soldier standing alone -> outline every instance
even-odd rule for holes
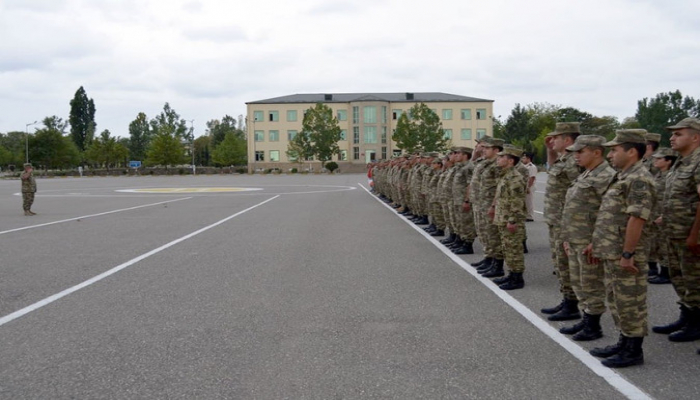
[[[21,175],[23,206],[25,216],[32,216],[37,214],[31,211],[34,200],[34,196],[37,190],[37,187],[35,179],[32,173],[33,168],[31,163],[24,163],[24,171]]]

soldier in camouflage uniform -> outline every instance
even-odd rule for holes
[[[441,186],[439,190],[440,196],[440,202],[443,212],[446,227],[445,230],[449,230],[449,236],[439,242],[449,246],[457,240],[457,236],[455,232],[455,227],[451,224],[453,223],[452,210],[452,184],[458,163],[461,161],[461,154],[456,151],[456,148],[452,147],[449,156],[450,163],[449,166],[443,174],[444,176],[440,182]]]
[[[652,216],[653,223],[649,224],[650,231],[649,252],[649,259],[655,262],[649,262],[649,269],[658,267],[658,271],[654,274],[649,274],[648,282],[654,284],[671,284],[668,266],[668,254],[669,244],[661,226],[662,221],[663,201],[668,173],[676,161],[678,154],[670,148],[663,147],[658,149],[652,156],[654,160],[654,166],[660,171],[654,176],[657,193],[657,201]]]
[[[480,139],[476,140],[477,144],[473,153],[472,162],[474,166],[471,180],[467,188],[467,193],[463,207],[464,213],[471,213],[474,223],[474,230],[476,238],[483,234],[481,220],[481,215],[477,212],[475,207],[479,196],[479,185],[483,170],[485,158],[483,155],[484,148],[482,144],[493,139],[486,135]],[[472,264],[473,267],[478,268],[487,264],[489,265],[494,261],[486,255],[483,259],[478,262]],[[484,245],[482,239],[482,245]]]
[[[440,180],[442,176],[444,159],[436,156],[431,163],[432,175],[428,183],[428,200],[431,224],[426,230],[432,236],[440,236],[445,232],[440,232],[441,228],[439,227],[444,227],[444,217],[442,213],[442,209],[439,203],[439,198],[438,193]]]
[[[450,160],[450,156],[446,155],[442,161],[442,166],[439,174],[436,175],[437,180],[435,194],[433,198],[432,208],[434,219],[434,223],[437,229],[431,233],[431,236],[443,236],[447,226],[446,216],[444,213],[443,203],[444,193],[444,182],[447,176],[447,171],[451,168],[452,164]]]
[[[502,173],[502,169],[495,163],[499,152],[503,150],[504,140],[495,138],[483,144],[485,161],[479,183],[479,194],[475,210],[482,215],[483,235],[480,236],[485,249],[486,256],[493,260],[490,265],[483,265],[477,268],[477,271],[485,277],[493,278],[502,276],[505,274],[503,269],[504,261],[503,249],[499,230],[493,219],[495,210],[493,201],[495,196],[498,183]]]
[[[644,363],[642,344],[647,332],[647,265],[646,243],[648,239],[648,229],[644,228],[651,215],[656,196],[653,178],[641,161],[645,150],[645,129],[624,129],[617,130],[615,138],[603,145],[611,148],[607,156],[615,168],[619,171],[603,196],[595,224],[591,249],[595,258],[600,260],[604,268],[607,304],[620,335],[617,344],[603,348],[597,348],[590,351],[593,356],[606,357],[601,364],[613,368],[621,368]]]
[[[475,164],[470,160],[474,150],[467,147],[460,147],[463,153],[464,161],[461,167],[456,172],[453,184],[453,203],[455,220],[455,224],[461,245],[453,249],[453,253],[460,255],[463,254],[473,254],[473,242],[476,237],[476,231],[474,225],[473,214],[470,209],[467,213],[464,209],[464,203],[467,198],[467,190],[472,178]]]
[[[501,171],[501,177],[498,182],[493,201],[494,223],[497,227],[500,235],[503,254],[510,273],[502,278],[493,280],[502,290],[513,290],[523,288],[524,284],[523,274],[525,269],[523,251],[523,245],[525,234],[526,209],[525,205],[526,189],[526,183],[521,173],[516,170],[522,156],[522,149],[509,146],[498,153],[497,164]]]
[[[671,148],[679,153],[680,157],[670,171],[666,181],[666,188],[663,199],[662,224],[664,235],[669,241],[669,270],[672,283],[679,298],[681,313],[679,320],[667,325],[653,327],[653,332],[668,334],[671,341],[682,342],[700,339],[700,242],[699,238],[700,222],[700,118],[686,118],[676,124],[667,128],[671,133]]]
[[[567,147],[573,145],[580,132],[580,122],[556,123],[555,131],[548,134],[545,143],[548,149],[550,164],[546,188],[544,211],[544,217],[549,229],[550,248],[554,265],[563,299],[559,305],[551,308],[544,308],[540,311],[549,315],[548,319],[552,321],[560,321],[576,319],[580,318],[577,299],[570,282],[568,258],[563,248],[563,242],[561,238],[561,216],[566,196],[566,192],[573,181],[580,174],[581,170],[576,164],[573,154],[565,152]]]
[[[21,189],[23,201],[23,208],[25,216],[32,216],[37,214],[33,212],[31,210],[34,201],[34,197],[37,190],[37,187],[35,179],[32,173],[33,168],[31,163],[24,163],[24,172],[20,175],[21,183]]]
[[[454,241],[448,244],[449,248],[454,251],[465,246],[465,243],[462,238],[462,226],[461,216],[466,187],[466,179],[463,170],[466,165],[473,150],[466,147],[454,147],[454,163],[449,183],[450,187],[447,191],[450,197],[446,199],[448,212],[446,215],[449,216],[451,232],[454,236]]]
[[[652,156],[657,150],[659,148],[661,139],[661,134],[648,132],[645,137],[646,143],[646,151],[642,160],[644,165],[654,177],[658,173],[658,169],[654,165],[654,160]]]
[[[617,172],[605,160],[603,144],[607,141],[604,137],[595,135],[582,135],[576,138],[575,144],[565,149],[574,154],[577,164],[586,170],[578,176],[567,192],[562,217],[562,227],[561,232],[564,248],[568,256],[571,285],[578,299],[578,307],[583,313],[583,319],[572,326],[560,328],[561,333],[572,335],[574,341],[588,341],[597,339],[603,336],[600,319],[605,310],[605,289],[603,265],[594,262],[588,246],[592,243],[592,236],[597,215],[603,195]]]

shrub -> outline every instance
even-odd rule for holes
[[[325,164],[325,168],[331,173],[332,173],[339,168],[338,164],[335,162],[332,161]]]
[[[297,168],[293,168],[289,171],[292,173],[297,173],[298,171],[298,169]]]

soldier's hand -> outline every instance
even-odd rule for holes
[[[545,146],[549,149],[553,149],[554,143],[554,137],[550,137],[545,137]]]
[[[493,206],[491,206],[488,211],[488,213],[487,213],[490,219],[493,220],[495,216],[495,207]]]
[[[695,255],[700,255],[700,244],[698,244],[698,238],[697,234],[693,235],[692,233],[686,240],[686,244],[690,251]]]
[[[563,242],[563,245],[562,243],[565,252],[567,256],[571,256],[569,242]],[[585,249],[584,252],[585,254]]]
[[[599,259],[594,257],[593,254],[593,247],[591,242],[583,251],[581,254],[586,255],[587,261],[590,265],[591,264],[595,265],[599,263]]]
[[[634,262],[634,258],[627,259],[623,257],[621,257],[619,263],[620,267],[627,272],[634,274],[640,273],[639,272],[638,268],[635,267]]]
[[[464,202],[462,208],[463,212],[469,212],[471,211],[471,207],[470,203],[468,203]]]
[[[660,225],[664,222],[663,221],[662,217],[658,217],[654,222],[656,225]]]
[[[517,225],[515,224],[507,223],[506,227],[509,232],[511,233],[515,233],[517,230]]]

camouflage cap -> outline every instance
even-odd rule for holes
[[[514,146],[509,144],[504,145],[504,146],[502,151],[497,154],[500,156],[505,155],[509,155],[521,158],[523,154],[523,149]]]
[[[24,163],[23,166],[24,168],[28,167],[32,167],[33,168],[32,164],[30,163]]]
[[[602,146],[611,147],[625,143],[638,143],[645,144],[646,140],[645,138],[647,131],[643,129],[623,129],[615,131],[616,135],[614,139],[610,141],[603,144]]]
[[[646,141],[649,141],[659,143],[661,140],[661,134],[648,132],[645,136]]]
[[[471,154],[473,153],[473,149],[469,147],[456,147],[454,148],[455,150],[453,151],[459,152],[463,154]]]
[[[476,139],[476,143],[480,143],[484,142],[484,143],[488,142],[493,139],[491,136],[486,135],[480,138],[481,139]]]
[[[689,117],[682,120],[676,124],[671,126],[666,127],[667,130],[676,130],[685,128],[689,128],[700,131],[700,119],[691,117]]]
[[[588,146],[598,147],[602,147],[606,141],[605,137],[597,135],[582,135],[577,137],[574,144],[566,148],[566,151],[573,152],[579,151]]]
[[[580,127],[580,122],[557,122],[554,131],[546,135],[549,137],[556,136],[568,133],[576,133],[581,134]]]
[[[489,141],[486,141],[482,143],[483,147],[488,147],[486,148],[495,147],[503,147],[505,143],[506,142],[502,139],[494,138],[489,138]]]
[[[677,152],[670,148],[664,147],[660,147],[662,148],[658,148],[656,152],[651,156],[657,158],[672,157],[677,157],[679,156]]]

